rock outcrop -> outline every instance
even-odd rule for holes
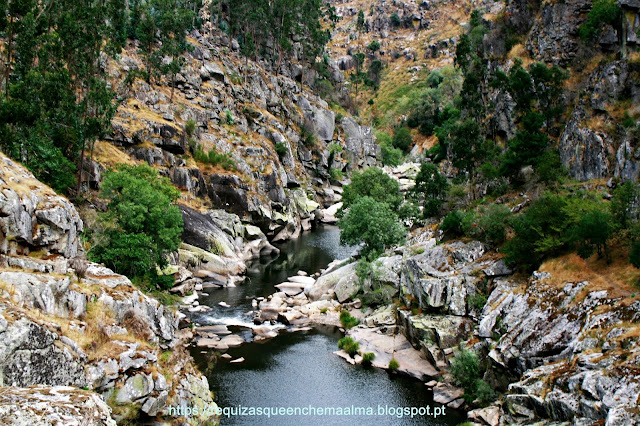
[[[44,416],[52,424],[116,424],[112,418],[119,420],[162,415],[166,404],[181,404],[188,406],[214,404],[206,380],[195,368],[192,360],[186,353],[178,330],[178,316],[171,310],[134,288],[129,279],[101,266],[76,257],[82,254],[78,233],[82,230],[82,222],[73,205],[36,180],[21,166],[0,154],[2,193],[0,200],[3,250],[0,256],[0,376],[4,387],[0,392],[0,418],[12,424],[40,423],[37,416]],[[194,424],[209,420],[210,414],[183,420]]]

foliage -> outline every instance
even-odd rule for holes
[[[380,50],[381,45],[380,44],[377,40],[375,40],[371,42],[367,47],[370,51],[374,53]]]
[[[0,2],[4,18],[0,22],[0,36],[3,41],[1,48],[3,59],[0,107],[0,146],[6,154],[23,163],[36,177],[61,192],[73,187],[74,173],[77,169],[83,170],[86,150],[109,131],[111,119],[115,111],[115,95],[106,82],[106,74],[100,59],[103,47],[109,52],[116,50],[122,41],[117,26],[121,23],[118,17],[124,10],[124,2],[113,0],[88,4],[66,0],[47,2],[26,0]]]
[[[424,211],[425,217],[430,217],[439,215],[442,206],[446,198],[447,192],[449,185],[445,176],[440,173],[437,166],[432,163],[423,163],[415,181],[415,185],[413,189],[413,193],[424,198]]]
[[[506,240],[507,234],[507,225],[511,216],[511,211],[506,206],[497,204],[490,204],[489,206],[480,209],[479,213],[476,218],[472,227],[471,235],[493,245],[500,245]]]
[[[482,373],[477,355],[474,352],[462,349],[455,356],[451,364],[451,372],[457,384],[463,387],[465,391],[463,398],[469,403],[476,401],[483,406],[493,401],[497,396],[488,384],[482,380]]]
[[[219,165],[225,169],[231,171],[236,169],[236,164],[234,159],[227,153],[220,153],[216,150],[212,149],[206,154],[199,145],[197,145],[196,150],[193,155],[194,159],[199,162],[215,166]]]
[[[353,358],[359,351],[359,343],[354,341],[351,337],[342,337],[338,342],[338,348],[344,350],[347,354]]]
[[[487,302],[488,298],[485,294],[479,293],[474,293],[473,295],[469,296],[467,302],[470,307],[475,309],[479,311],[482,311]]]
[[[100,216],[101,224],[94,237],[94,243],[89,254],[92,260],[103,263],[117,272],[133,277],[143,277],[155,284],[161,283],[165,287],[173,284],[173,280],[159,278],[156,272],[156,267],[163,268],[166,264],[165,256],[179,247],[183,226],[181,212],[174,204],[180,193],[166,179],[158,176],[156,171],[147,165],[135,166],[122,165],[116,170],[106,174],[101,190],[101,196],[108,201],[108,210]]]
[[[364,366],[371,366],[372,363],[375,358],[375,353],[371,352],[366,352],[368,353],[363,354],[363,358],[362,363]]]
[[[229,125],[233,125],[234,123],[233,115],[232,114],[229,110],[225,110],[225,124]]]
[[[274,50],[276,54],[273,59],[279,71],[283,57],[291,54],[297,42],[300,47],[302,60],[308,65],[314,65],[316,57],[322,57],[325,45],[329,39],[331,26],[338,20],[334,7],[319,0],[276,0],[268,2],[256,0],[213,0],[210,4],[210,13],[220,28],[226,29],[230,36],[238,40],[241,46],[241,53],[246,56],[255,56],[258,52]],[[325,20],[329,24],[327,28],[322,27]]]
[[[329,173],[331,180],[336,181],[340,181],[344,176],[342,170],[335,168],[333,168],[329,170]]]
[[[616,225],[621,228],[626,228],[635,220],[637,220],[637,205],[640,194],[637,186],[632,182],[626,182],[614,189],[610,207],[612,216],[613,215]]]
[[[185,131],[188,137],[192,137],[194,135],[196,127],[196,122],[192,119],[190,119],[186,122],[185,127]]]
[[[567,247],[567,228],[568,218],[566,212],[567,201],[561,196],[548,194],[537,200],[522,214],[514,218],[512,225],[516,236],[507,242],[502,250],[507,254],[506,261],[513,265],[521,265],[529,269],[537,267],[544,258],[561,253]]]
[[[377,143],[381,146],[382,160],[383,165],[391,166],[395,166],[400,165],[403,154],[403,152],[393,146],[392,139],[390,135],[384,132],[379,132],[376,134],[377,138]]]
[[[395,212],[402,202],[403,198],[400,192],[398,182],[389,176],[381,169],[374,167],[370,167],[361,172],[356,170],[351,177],[351,183],[343,188],[342,203],[343,201],[342,213],[357,201],[363,197],[370,197],[378,202],[387,204]]]
[[[407,123],[411,127],[417,127],[423,135],[429,136],[434,133],[436,127],[441,126],[445,121],[451,117],[451,112],[454,107],[454,102],[456,98],[460,93],[462,86],[462,75],[459,69],[451,67],[447,67],[430,72],[426,80],[427,88],[422,90],[413,102]]]
[[[274,147],[276,152],[280,159],[282,159],[288,153],[288,149],[287,145],[283,142],[277,142]]]
[[[340,238],[342,243],[352,244],[365,243],[362,252],[365,256],[373,252],[380,253],[389,247],[404,242],[407,230],[400,223],[398,217],[389,204],[377,201],[370,196],[364,196],[349,206],[347,211],[337,224],[341,230]]]
[[[358,325],[360,321],[352,316],[348,311],[344,310],[340,312],[340,320],[341,324],[345,329],[349,329],[354,327]]]
[[[409,150],[412,144],[412,137],[408,128],[403,126],[396,129],[393,139],[393,146],[405,152]]]
[[[394,358],[393,357],[390,361],[388,366],[389,370],[394,371],[398,370],[399,366],[399,365],[398,361]]]
[[[585,23],[579,28],[580,36],[583,40],[595,40],[602,32],[603,25],[617,25],[621,18],[621,9],[616,0],[594,0],[591,9],[587,15]]]
[[[535,170],[540,180],[541,181],[548,184],[560,181],[568,175],[566,168],[562,164],[559,154],[555,151],[546,151],[538,157],[535,166]]]
[[[511,223],[516,236],[508,241],[502,249],[507,255],[506,261],[513,265],[520,265],[530,269],[537,267],[545,258],[556,256],[576,247],[580,256],[589,257],[596,249],[600,255],[606,254],[607,241],[613,234],[613,218],[607,211],[606,205],[600,200],[586,195],[567,198],[559,195],[547,194],[537,200],[523,213],[513,219]]]
[[[401,25],[401,21],[400,18],[397,13],[395,13],[390,16],[390,21],[392,26],[394,27],[398,27]]]
[[[593,254],[595,248],[600,257],[604,250],[606,253],[607,243],[613,232],[612,225],[612,217],[608,214],[598,210],[594,210],[585,214],[576,225],[575,230],[575,236],[579,243],[578,253],[580,257],[587,258]]]

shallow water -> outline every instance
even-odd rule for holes
[[[206,374],[218,405],[222,407],[304,407],[325,408],[370,407],[376,413],[386,407],[436,407],[432,400],[432,394],[423,383],[409,378],[390,374],[383,370],[355,367],[333,354],[342,335],[335,327],[317,327],[311,331],[303,333],[284,332],[272,340],[258,343],[252,342],[227,351],[235,359],[244,356],[245,362],[235,365],[222,358],[216,364],[214,352],[193,348],[192,353],[202,371]],[[252,317],[244,314],[251,309],[251,297],[267,296],[275,291],[273,285],[281,283],[301,269],[311,274],[323,268],[334,259],[348,257],[354,248],[339,245],[339,230],[334,227],[322,227],[312,232],[303,234],[299,239],[279,245],[282,254],[276,259],[264,259],[250,267],[247,281],[235,288],[210,290],[210,295],[199,299],[201,304],[212,306],[215,312],[196,318],[199,324],[226,324],[235,333],[251,338],[251,332],[241,325],[249,325]],[[354,416],[234,416],[220,419],[223,425],[455,425],[464,421],[464,413],[446,410],[446,415],[435,419],[429,416],[407,417],[400,418],[396,415]],[[222,308],[217,304],[224,300],[232,308]]]

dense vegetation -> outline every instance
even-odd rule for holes
[[[1,46],[4,63],[0,104],[0,146],[4,152],[24,163],[40,179],[59,191],[64,191],[83,180],[74,178],[75,171],[84,169],[88,152],[92,155],[94,142],[108,133],[116,105],[115,94],[106,81],[106,72],[101,54],[105,52],[115,55],[120,52],[129,37],[139,40],[141,53],[147,62],[146,79],[158,74],[174,76],[180,69],[180,55],[186,47],[185,31],[195,23],[195,3],[184,1],[153,0],[143,1],[104,0],[90,3],[68,1],[42,2],[26,0],[0,2],[4,17],[0,22],[0,35],[6,42]]]
[[[400,222],[397,212],[403,202],[403,198],[399,191],[399,184],[380,169],[373,167],[360,172],[353,172],[352,183],[345,186],[342,200],[343,206],[338,213],[341,217],[339,224],[341,231],[341,242],[349,244],[365,243],[362,251],[365,256],[373,258],[382,253],[387,248],[404,241],[406,230]]]
[[[25,164],[38,178],[62,193],[76,186],[76,192],[81,191],[88,157],[93,157],[95,141],[107,135],[119,100],[108,82],[104,52],[117,59],[128,40],[134,41],[144,62],[144,68],[130,70],[123,83],[130,84],[139,76],[151,82],[164,77],[170,82],[172,100],[176,77],[184,65],[183,53],[191,48],[186,36],[190,29],[200,27],[206,18],[240,41],[242,53],[253,58],[259,55],[281,62],[282,58],[294,54],[293,48],[298,42],[301,48],[299,60],[309,67],[319,67],[326,75],[326,60],[316,64],[316,57],[321,57],[329,35],[321,23],[337,19],[332,9],[319,0],[282,0],[266,2],[252,0],[234,1],[217,0],[210,3],[209,13],[203,13],[201,0],[101,0],[90,3],[68,1],[38,2],[33,0],[11,1],[3,0],[0,4],[5,19],[0,19],[0,36],[4,41],[0,48],[3,59],[0,90],[0,148],[9,155]],[[227,159],[207,153],[208,161],[232,168]],[[267,46],[275,46],[277,58],[272,53]],[[234,120],[228,113],[227,121]]]
[[[88,256],[94,261],[103,263],[117,272],[159,288],[169,288],[175,283],[172,276],[162,276],[158,272],[167,265],[166,255],[178,249],[183,228],[182,216],[177,206],[173,205],[180,193],[164,178],[159,177],[155,170],[145,165],[135,167],[122,165],[117,170],[107,174],[102,185],[101,196],[108,201],[108,211],[102,214],[92,236],[92,246]]]

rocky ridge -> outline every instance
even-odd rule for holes
[[[0,394],[0,417],[10,422],[51,413],[49,422],[58,419],[66,424],[115,424],[112,419],[120,420],[141,415],[150,418],[161,415],[166,405],[212,405],[213,401],[206,380],[195,368],[184,348],[185,342],[178,330],[178,317],[176,313],[136,289],[128,279],[102,266],[81,259],[82,249],[78,235],[83,223],[73,205],[36,180],[26,169],[0,154],[2,176],[0,206],[1,216],[0,251],[0,368],[4,390]],[[207,417],[182,419],[193,424],[206,421]]]

